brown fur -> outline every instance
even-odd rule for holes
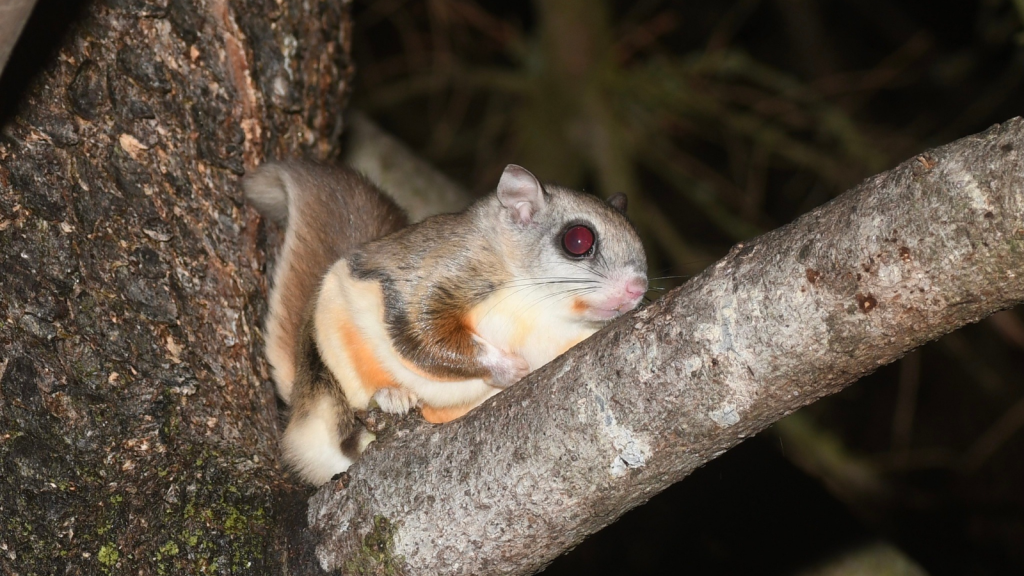
[[[274,285],[267,322],[267,346],[272,362],[279,391],[285,400],[289,401],[295,369],[294,351],[304,311],[313,298],[324,275],[330,266],[357,246],[397,230],[407,224],[407,218],[400,208],[367,179],[351,169],[306,163],[272,164],[262,166],[245,180],[246,193],[260,211],[276,220],[281,225],[287,223],[286,236],[274,275]]]

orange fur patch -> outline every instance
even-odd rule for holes
[[[572,309],[573,313],[581,314],[587,311],[589,307],[583,300],[578,298],[573,298]]]
[[[431,423],[446,423],[461,417],[471,410],[473,406],[461,406],[441,408],[437,408],[429,406],[422,406],[422,414],[424,419]]]
[[[363,386],[372,393],[381,388],[398,387],[393,375],[382,366],[361,336],[353,327],[346,323],[341,325],[339,329],[351,362]]]

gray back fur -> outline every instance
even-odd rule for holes
[[[402,355],[436,375],[463,378],[485,376],[477,367],[464,365],[454,350],[435,347],[436,335],[455,332],[462,315],[494,291],[514,281],[585,276],[582,265],[599,277],[614,269],[627,268],[646,274],[646,258],[635,228],[623,214],[594,196],[549,184],[544,194],[546,205],[527,226],[518,225],[511,209],[504,207],[493,193],[479,200],[462,213],[434,216],[420,223],[365,245],[349,257],[350,268],[355,276],[380,281],[385,295],[386,318],[393,343]],[[594,230],[600,244],[597,257],[585,264],[567,261],[560,245],[563,230],[574,224],[586,224]],[[473,355],[466,340],[459,347],[465,355]]]

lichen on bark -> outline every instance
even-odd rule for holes
[[[394,536],[397,528],[385,517],[377,514],[373,519],[371,530],[362,538],[361,547],[344,562],[343,574],[361,575],[400,576],[404,574],[404,557],[394,555]]]

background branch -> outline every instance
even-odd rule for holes
[[[0,75],[2,75],[12,51],[35,5],[36,0],[0,0]]]

